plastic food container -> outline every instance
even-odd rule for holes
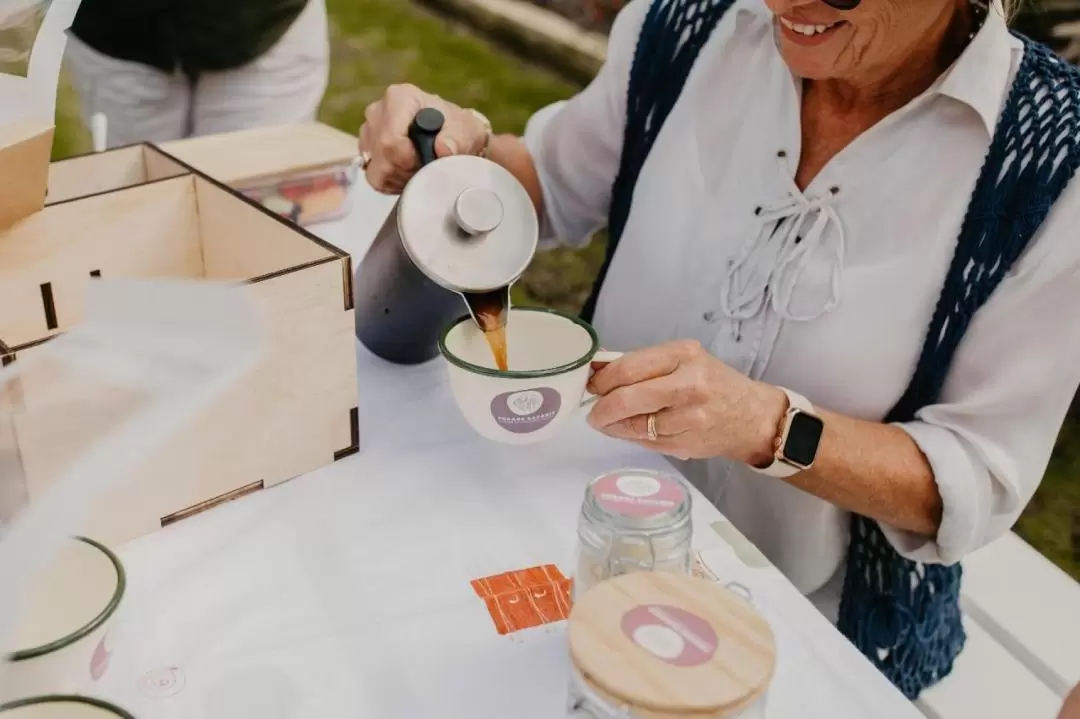
[[[593,480],[586,489],[578,524],[578,559],[573,596],[580,596],[604,579],[633,572],[670,572],[688,575],[691,564],[691,494],[685,482],[675,475],[645,469],[623,469],[603,475]]]
[[[90,697],[57,695],[53,696],[33,697],[0,705],[0,719],[135,719],[132,715],[117,706]]]
[[[747,599],[709,580],[671,573],[637,573],[609,579],[592,588],[576,602],[569,618],[567,631],[572,672],[568,695],[568,716],[581,719],[763,719],[765,693],[776,669],[776,647],[772,630]]]
[[[7,660],[0,703],[22,698],[80,691],[105,675],[108,668],[110,652],[106,642],[107,629],[125,593],[126,581],[124,570],[118,558],[101,544],[87,538],[74,538],[52,565],[38,576],[21,596],[21,605],[15,638],[17,649]]]
[[[302,226],[337,220],[347,215],[351,207],[350,190],[358,175],[358,165],[354,162],[349,164],[332,166],[301,172],[264,178],[248,182],[238,189],[241,193],[272,211]]]

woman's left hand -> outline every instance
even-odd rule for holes
[[[772,446],[787,403],[785,395],[777,388],[750,379],[729,367],[694,341],[677,341],[630,353],[598,370],[589,382],[589,391],[600,396],[589,416],[589,423],[601,432],[683,459],[723,456],[752,465],[766,465],[772,458]],[[653,441],[648,438],[648,416],[653,414],[657,439]]]

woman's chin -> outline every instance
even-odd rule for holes
[[[802,79],[821,80],[836,78],[843,74],[838,71],[834,53],[828,50],[820,50],[816,48],[792,47],[785,43],[781,43],[781,53],[786,64],[795,76]]]
[[[840,76],[839,60],[844,42],[841,36],[847,29],[844,23],[834,29],[830,30],[820,36],[804,37],[778,24],[778,45],[785,62],[795,75],[801,78],[818,80],[832,78]]]

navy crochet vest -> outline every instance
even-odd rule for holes
[[[953,256],[909,386],[884,421],[909,421],[920,408],[937,401],[953,358],[971,320],[1037,232],[1050,209],[1080,165],[1080,73],[1043,46],[1022,38],[1026,48],[968,207]],[[854,515],[838,627],[910,700],[948,674],[965,641],[959,605],[961,566],[922,565],[898,556],[874,521]],[[664,122],[676,102],[698,54],[734,0],[653,0],[643,25],[630,73],[623,152],[612,195],[607,252],[599,278],[581,314],[590,320],[602,284],[628,217],[637,177]]]

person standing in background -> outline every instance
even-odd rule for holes
[[[71,29],[66,56],[67,66],[80,99],[83,121],[90,127],[90,118],[100,112],[108,119],[107,147],[115,147],[144,141],[161,142],[195,136],[314,120],[328,82],[329,44],[325,0],[83,0]]]

